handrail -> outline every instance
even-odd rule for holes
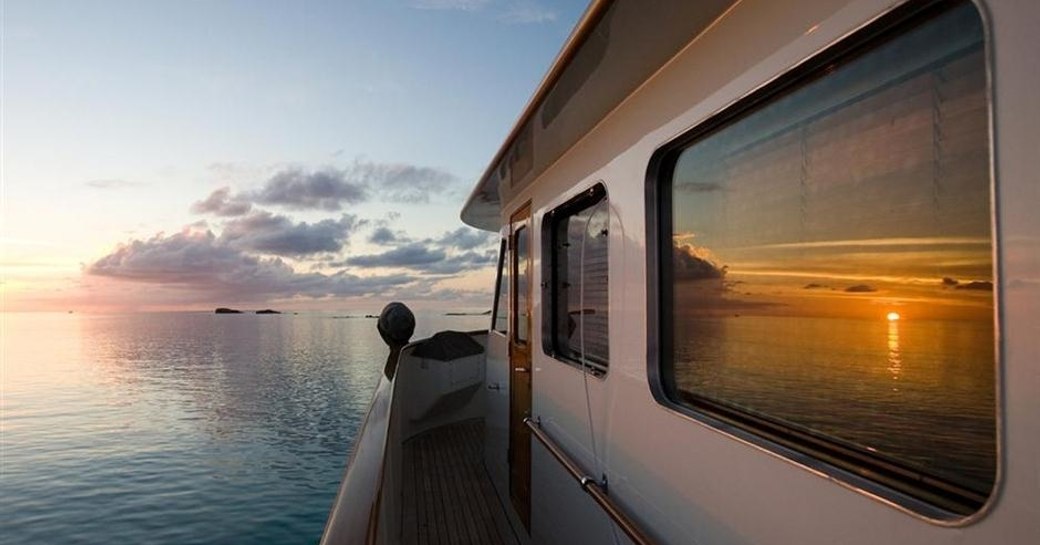
[[[401,360],[411,355],[411,350],[429,338],[422,338],[401,347],[391,349],[365,418],[356,437],[336,496],[331,507],[319,544],[324,545],[357,544],[374,544],[380,541],[379,521],[381,516],[384,478],[386,471],[386,459],[392,442],[401,440],[392,436],[391,421],[394,410],[397,368]],[[472,336],[486,335],[488,330],[483,329],[464,332]]]
[[[385,457],[393,402],[394,380],[381,374],[364,422],[357,436],[338,491],[329,513],[319,545],[332,545],[356,543],[374,543],[376,539],[377,523],[381,499]]]
[[[609,496],[603,486],[599,484],[595,478],[585,473],[573,459],[543,431],[539,422],[527,417],[522,421],[530,429],[532,434],[568,472],[605,512],[636,545],[656,545],[654,541],[641,530],[637,525]]]
[[[396,386],[396,368],[405,353],[421,341],[408,343],[403,347],[392,347],[361,427],[356,437],[336,496],[325,524],[319,545],[332,545],[361,543],[372,544],[378,541],[378,524],[382,499],[386,457],[391,438],[391,424]]]

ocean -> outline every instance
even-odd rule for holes
[[[0,314],[3,323],[0,410],[0,544],[68,544],[133,543],[166,544],[316,544],[388,352],[370,320],[357,313],[244,314],[156,313],[112,315],[60,314]],[[993,329],[991,323],[923,320],[903,322],[744,316],[685,320],[677,330],[675,386],[849,442],[984,493],[993,483],[996,458]],[[443,329],[472,330],[488,327],[489,316],[447,316],[442,312],[419,312],[416,340]]]
[[[354,441],[388,353],[371,320],[358,313],[309,313],[272,315],[199,313],[100,314],[0,314],[3,323],[0,410],[0,542],[7,544],[98,544],[105,543],[202,544],[260,543],[278,545],[317,543]],[[441,312],[418,312],[415,340],[443,329],[472,330],[488,327],[488,316],[446,316]]]

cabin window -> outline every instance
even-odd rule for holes
[[[548,333],[545,337],[546,352],[564,361],[586,366],[595,373],[605,373],[609,359],[608,315],[608,246],[609,208],[604,185],[599,184],[554,210],[545,218],[544,229],[549,246],[545,253],[548,257],[545,277],[549,280],[547,299],[549,306],[546,316]]]
[[[497,289],[495,295],[494,315],[492,319],[492,330],[498,332],[505,334],[507,332],[508,322],[507,304],[508,298],[508,265],[509,261],[508,246],[504,238],[500,245],[500,254],[497,272]]]
[[[910,4],[743,101],[658,152],[654,185],[658,232],[659,323],[658,400],[726,429],[937,518],[953,518],[978,511],[994,487],[997,460],[995,310],[989,127],[984,33],[979,14],[969,1]]]
[[[523,344],[527,342],[529,337],[530,308],[529,297],[529,280],[528,259],[530,242],[529,237],[529,229],[525,226],[521,226],[515,232],[513,240],[515,245],[516,258],[513,264],[513,275],[516,283],[515,288],[516,298],[514,310],[514,325],[516,334],[515,338],[516,342]]]

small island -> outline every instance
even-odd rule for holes
[[[215,314],[240,314],[243,312],[240,310],[223,307],[219,307],[215,309]]]
[[[274,310],[270,309],[264,309],[262,310],[258,310],[254,313],[259,314],[281,314],[281,312],[279,311]]]

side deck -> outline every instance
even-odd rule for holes
[[[483,420],[472,419],[439,427],[407,440],[403,445],[402,542],[407,545],[492,544],[516,545],[520,543],[508,521],[507,514],[494,489],[483,463]]]

